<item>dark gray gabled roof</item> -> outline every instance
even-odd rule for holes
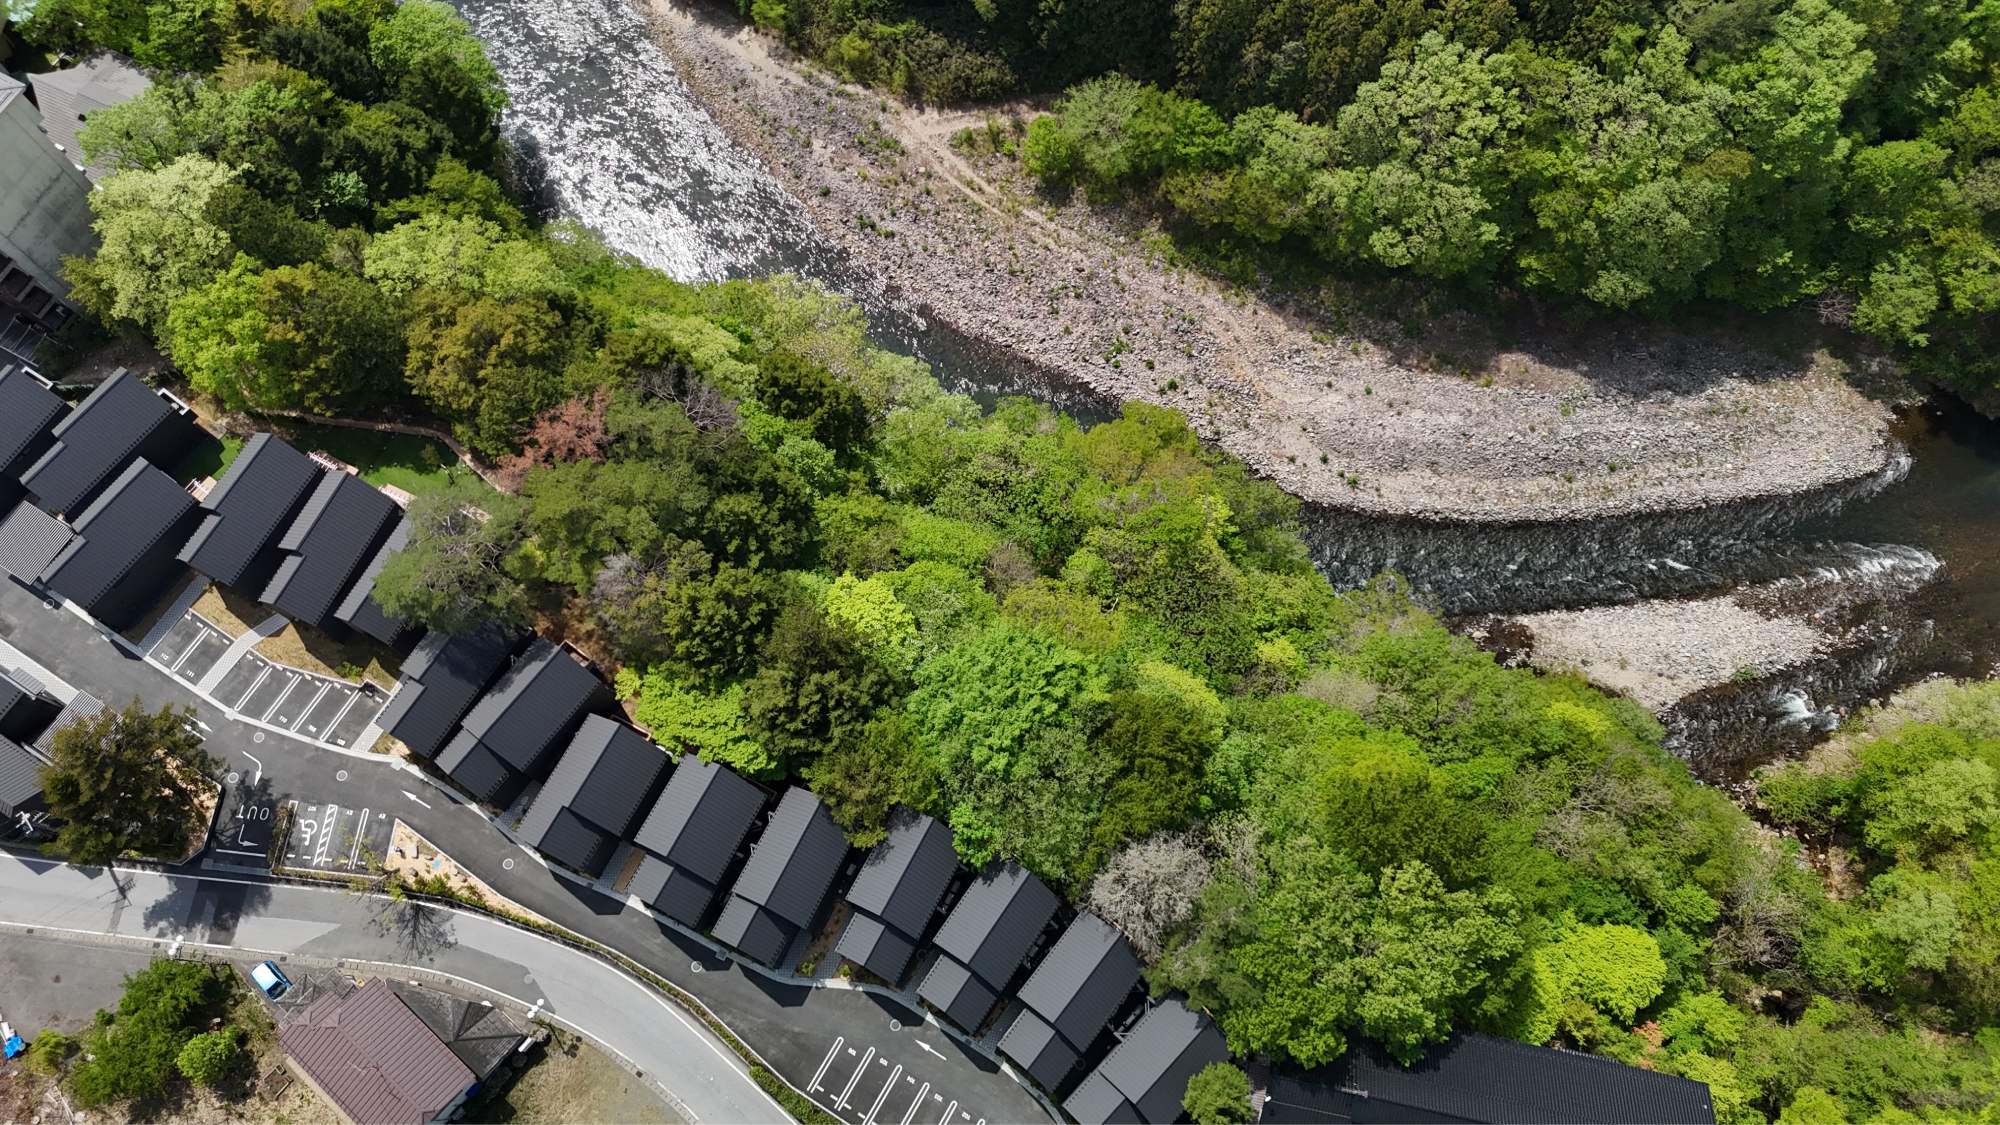
[[[919,997],[941,1012],[959,1027],[969,1032],[976,1031],[998,999],[998,994],[963,965],[948,955],[939,955],[933,962],[918,989]]]
[[[20,369],[9,367],[0,370],[0,475],[17,478],[47,447],[52,440],[52,430],[67,409],[66,404],[52,391],[33,376]]]
[[[666,752],[629,726],[600,715],[588,715],[520,823],[518,834],[531,846],[579,870],[599,875],[619,839],[627,835],[641,808],[656,794],[669,766]]]
[[[75,537],[75,533],[63,520],[40,509],[30,502],[22,501],[14,505],[0,521],[0,569],[30,584],[36,583]]]
[[[147,456],[169,467],[192,448],[200,434],[195,425],[137,377],[121,367],[52,428],[54,442],[23,475],[22,483],[41,507],[50,512],[74,515],[136,457]]]
[[[469,730],[460,729],[435,759],[436,767],[482,803],[505,807],[525,788],[529,780],[491,752]]]
[[[922,939],[931,917],[958,867],[950,830],[933,818],[900,808],[892,813],[885,838],[870,851],[845,898],[850,904],[895,928],[913,942]]]
[[[385,538],[401,513],[394,500],[359,478],[342,472],[325,472],[275,546],[282,556],[276,571],[259,598],[298,621],[315,626],[326,626],[351,581]]]
[[[1117,930],[1090,912],[1079,914],[1018,993],[1020,1001],[1055,1027],[1079,1053],[1087,1048],[1140,979],[1139,962],[1129,944]]]
[[[23,673],[0,673],[0,737],[12,738],[24,742],[32,742],[61,711],[61,703],[39,683]]]
[[[761,907],[798,928],[809,924],[819,909],[849,850],[846,838],[821,801],[806,789],[796,786],[786,791],[731,890],[732,895]]]
[[[743,898],[731,895],[711,932],[722,943],[767,966],[776,967],[798,931],[797,927]]]
[[[1002,1037],[998,1047],[1000,1051],[1019,1065],[1044,1088],[1052,1092],[1056,1091],[1075,1068],[1080,1059],[1080,1053],[1068,1044],[1062,1035],[1032,1011],[1022,1009]]]
[[[1069,1117],[1080,1125],[1145,1125],[1145,1120],[1131,1103],[1105,1079],[1101,1071],[1091,1071],[1064,1102],[1062,1107]]]
[[[1181,1115],[1183,1098],[1189,1078],[1208,1064],[1227,1061],[1230,1055],[1222,1034],[1205,1014],[1190,1010],[1178,999],[1168,999],[1149,1010],[1094,1072],[1103,1076],[1137,1111],[1142,1121],[1168,1125]]]
[[[34,810],[40,806],[42,791],[40,770],[48,763],[32,751],[11,739],[0,738],[0,817],[11,817],[18,812]],[[7,827],[0,824],[0,832]]]
[[[654,909],[689,927],[699,927],[717,893],[714,885],[648,852],[628,885],[628,893],[635,895]]]
[[[185,524],[196,503],[191,496],[164,473],[142,460],[134,460],[75,521],[76,536],[44,571],[44,584],[51,590],[90,610],[123,582],[136,577],[134,571],[163,540]]]
[[[256,433],[247,440],[234,461],[203,502],[204,515],[201,524],[179,552],[178,559],[219,583],[236,586],[263,559],[267,550],[295,516],[323,470],[306,455],[270,433]]]
[[[514,632],[491,622],[475,631],[457,636],[435,631],[428,633],[404,660],[398,688],[376,720],[380,727],[409,746],[414,754],[427,758],[435,757],[475,699],[506,663],[517,639]]]
[[[1374,1046],[1358,1045],[1336,1063],[1304,1073],[1274,1072],[1261,1120],[1267,1122],[1308,1122],[1353,1120],[1572,1123],[1714,1125],[1714,1106],[1707,1086],[1697,1081],[1627,1066],[1607,1058],[1534,1046],[1478,1034],[1466,1034],[1434,1046],[1412,1067],[1402,1067]]]
[[[916,951],[915,943],[896,929],[866,913],[857,911],[849,915],[836,945],[836,954],[893,984],[900,984]]]
[[[396,524],[382,544],[367,562],[334,612],[335,619],[384,644],[393,645],[410,627],[407,622],[386,612],[373,597],[376,582],[391,556],[402,550],[408,543],[411,532],[410,520],[405,515]]]
[[[974,972],[996,992],[1005,988],[1023,963],[1060,904],[1058,896],[1043,881],[1011,861],[990,863],[965,891],[934,937],[933,944]]]
[[[477,1077],[482,1079],[491,1074],[519,1045],[523,1037],[522,1029],[498,1006],[480,1004],[427,987],[399,982],[386,982],[398,999]]]
[[[634,836],[634,842],[654,856],[713,885],[721,879],[730,860],[762,810],[767,798],[765,792],[725,766],[683,753],[664,791]]]
[[[460,724],[483,743],[491,753],[517,771],[532,778],[540,776],[566,736],[575,730],[585,712],[609,703],[610,691],[602,679],[554,642],[539,636],[471,707]]]

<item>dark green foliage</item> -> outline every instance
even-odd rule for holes
[[[61,728],[53,739],[52,762],[41,771],[44,794],[50,814],[61,825],[50,849],[71,863],[93,866],[108,864],[127,854],[179,861],[205,830],[215,798],[221,762],[205,750],[191,710],[168,708],[149,713],[135,701],[122,710],[109,709]]]
[[[809,605],[793,604],[782,615],[759,653],[759,669],[746,683],[743,708],[748,727],[772,755],[785,763],[801,763],[828,749],[860,736],[873,712],[899,692],[896,679],[861,647],[857,640]]]
[[[176,1078],[184,1049],[222,1009],[237,985],[228,969],[206,963],[162,959],[127,979],[116,1012],[99,1011],[94,1024],[83,1035],[86,1057],[72,1068],[68,1083],[78,1105],[93,1108],[115,1102],[159,1098]],[[200,1070],[207,1075],[210,1050],[202,1050]],[[214,1034],[225,1037],[241,1034],[232,1028]]]
[[[836,741],[801,771],[802,778],[823,801],[856,846],[870,846],[884,837],[889,814],[897,805],[917,809],[937,808],[941,786],[934,763],[922,747],[907,717],[897,710],[877,714],[859,733]]]

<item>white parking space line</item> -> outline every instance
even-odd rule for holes
[[[851,1076],[835,1104],[835,1109],[845,1109],[854,1088],[869,1064],[876,1054],[875,1047],[869,1047]]]
[[[838,1036],[830,1047],[825,1057],[813,1077],[809,1085],[809,1091],[817,1091],[821,1089],[821,1084],[826,1072],[844,1044],[844,1036]]]
[[[363,838],[370,816],[370,810],[364,808],[360,814],[357,826],[354,831],[354,840],[348,863],[350,869],[356,868],[359,852],[363,842]]]
[[[876,1115],[894,1088],[895,1082],[902,1074],[902,1067],[899,1063],[891,1073],[880,1092],[863,1118],[863,1125],[873,1125]]]
[[[919,1090],[915,1098],[900,1120],[900,1125],[911,1125],[915,1115],[932,1088],[929,1082],[925,1082]]]
[[[953,1114],[957,1109],[959,1103],[955,1100],[950,1102],[943,1115],[939,1120],[938,1125],[946,1125],[951,1119]]]

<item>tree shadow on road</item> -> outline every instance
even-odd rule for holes
[[[404,899],[386,901],[370,922],[370,928],[378,935],[392,940],[401,953],[413,960],[428,961],[458,945],[455,932],[456,915],[450,911],[426,903]]]

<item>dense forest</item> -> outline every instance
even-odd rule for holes
[[[1014,857],[1120,926],[1146,958],[1151,981],[1213,1011],[1236,1051],[1316,1065],[1364,1036],[1405,1057],[1465,1027],[1578,1047],[1708,1082],[1725,1121],[1921,1120],[1979,1117],[2000,1093],[2000,896],[2000,740],[1994,688],[1938,687],[1822,756],[1764,779],[1762,824],[1665,753],[1652,717],[1573,678],[1505,669],[1418,607],[1394,578],[1339,594],[1308,563],[1292,498],[1197,441],[1180,414],[1143,404],[1088,428],[1031,401],[981,407],[942,390],[921,363],[871,347],[852,305],[792,278],[690,287],[607,250],[584,230],[531,223],[495,178],[502,91],[461,20],[433,0],[318,0],[297,14],[164,0],[143,9],[43,0],[82,34],[152,59],[160,79],[146,97],[90,120],[85,147],[120,168],[92,198],[103,248],[68,267],[81,299],[103,324],[159,342],[198,391],[223,409],[373,411],[440,420],[496,465],[499,491],[472,477],[413,503],[414,536],[376,588],[391,608],[445,630],[505,617],[560,631],[616,667],[619,689],[654,735],[766,779],[809,783],[860,844],[879,838],[890,807],[908,804],[946,819],[967,862]]]
[[[1481,0],[1435,4],[1349,0],[995,0],[786,4],[756,0],[750,14],[844,74],[933,100],[985,99],[1074,85],[1028,133],[1026,167],[1056,191],[1079,187],[1096,200],[1136,197],[1160,209],[1174,225],[1232,252],[1365,274],[1427,278],[1484,301],[1498,291],[1544,296],[1571,307],[1663,313],[1705,299],[1761,311],[1800,305],[1891,345],[1918,370],[1975,391],[2000,385],[1991,315],[2000,304],[2000,159],[2000,25],[1986,6],[1933,0],[1687,0],[1648,4]]]

